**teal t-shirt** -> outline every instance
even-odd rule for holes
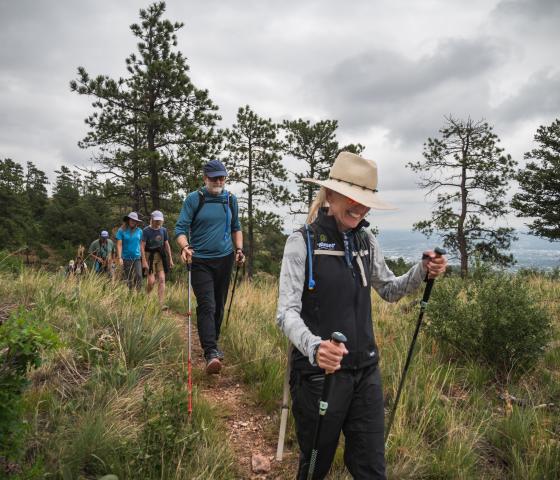
[[[123,230],[121,226],[117,232],[116,239],[122,241],[122,258],[125,260],[133,260],[141,258],[140,245],[142,238],[143,233],[141,228],[137,227],[133,230],[128,229]]]
[[[238,204],[236,196],[226,191],[216,196],[209,194],[206,188],[201,188],[206,200],[193,221],[193,216],[197,209],[200,199],[200,195],[198,191],[191,192],[185,199],[175,227],[175,237],[186,234],[194,250],[194,257],[204,259],[219,258],[231,254],[233,250],[231,234],[241,229],[238,212]]]
[[[97,256],[106,259],[112,255],[115,250],[115,247],[112,240],[108,238],[105,243],[101,243],[101,242],[98,238],[91,243],[89,248],[88,253],[93,253]]]

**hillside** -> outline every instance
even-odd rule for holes
[[[258,476],[249,472],[252,453],[272,456],[276,440],[287,344],[275,325],[276,282],[244,283],[238,287],[230,321],[223,331],[227,365],[219,379],[209,379],[201,373],[199,356],[195,354],[195,400],[193,417],[189,420],[186,410],[185,288],[180,282],[169,288],[170,313],[162,313],[154,300],[131,294],[124,288],[96,278],[69,280],[63,276],[23,270],[20,274],[0,273],[1,316],[4,321],[22,305],[30,316],[55,329],[63,345],[45,356],[43,364],[30,374],[31,383],[25,393],[24,411],[26,422],[21,456],[11,478],[43,478],[44,473],[61,479],[95,479],[110,473],[120,478],[213,479],[244,478],[293,478],[296,453],[293,425],[289,425],[286,462],[280,466],[273,460],[270,473]],[[560,284],[556,281],[535,277],[530,285],[555,318],[554,338],[536,368],[505,385],[497,382],[489,366],[458,358],[439,348],[435,341],[422,334],[390,437],[387,454],[389,478],[409,479],[474,478],[554,479],[560,476]],[[417,314],[411,298],[391,305],[372,295],[387,407],[392,403]],[[331,478],[346,478],[340,451]]]

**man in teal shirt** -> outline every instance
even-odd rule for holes
[[[200,342],[205,354],[207,373],[220,373],[224,354],[218,348],[218,342],[230,280],[234,260],[239,264],[244,262],[242,230],[239,221],[238,202],[235,196],[224,189],[227,173],[223,164],[217,160],[212,160],[205,165],[203,171],[204,187],[188,195],[183,204],[175,229],[176,241],[180,248],[183,261],[192,261],[192,287],[197,300],[197,323]]]
[[[111,276],[113,259],[115,252],[115,247],[113,242],[109,237],[108,231],[104,230],[100,234],[99,238],[93,241],[90,245],[88,252],[94,261],[94,271],[97,273],[105,273]]]

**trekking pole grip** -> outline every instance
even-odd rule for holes
[[[331,341],[337,345],[342,344],[346,344],[347,340],[346,336],[340,332],[336,331],[331,334]]]
[[[427,284],[424,293],[423,297],[422,302],[427,303],[429,299],[434,282],[435,278],[429,278],[429,274],[427,271],[426,275],[425,280]],[[434,250],[436,257],[440,257],[446,254],[447,252],[446,250],[440,247],[436,247]],[[424,254],[423,259],[430,258],[430,257]]]

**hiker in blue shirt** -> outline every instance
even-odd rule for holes
[[[123,223],[117,232],[116,236],[117,242],[117,253],[119,265],[123,266],[124,276],[130,289],[135,288],[140,291],[142,283],[142,275],[141,252],[140,245],[142,238],[142,230],[138,226],[141,222],[136,212],[131,212],[123,218]]]
[[[181,250],[181,259],[186,262],[192,261],[192,287],[197,300],[197,323],[200,342],[206,359],[206,370],[208,374],[219,373],[222,367],[223,353],[217,346],[234,259],[239,265],[244,262],[242,230],[239,221],[237,197],[224,189],[227,173],[223,164],[217,160],[212,160],[203,167],[204,187],[189,194],[184,201],[175,229],[176,240]]]

